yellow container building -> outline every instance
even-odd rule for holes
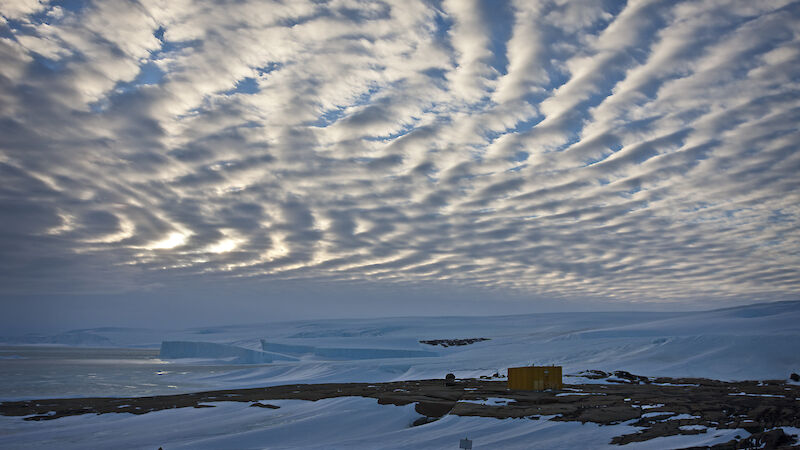
[[[560,390],[562,387],[562,366],[530,366],[528,367],[508,368],[508,388],[518,390],[542,390],[551,389]]]

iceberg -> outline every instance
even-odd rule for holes
[[[222,360],[228,363],[239,364],[259,364],[270,363],[276,360],[296,360],[296,358],[225,344],[207,342],[187,341],[164,341],[161,345],[159,357],[163,359],[171,359],[192,358]]]
[[[297,355],[313,354],[316,347],[304,345],[294,345],[271,343],[267,342],[262,339],[261,342],[262,350],[269,352],[273,352]]]

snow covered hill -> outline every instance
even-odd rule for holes
[[[271,366],[254,369],[254,377],[260,381],[346,381],[356,373],[362,374],[359,381],[386,381],[405,378],[438,378],[451,371],[461,377],[503,373],[507,367],[530,364],[563,364],[567,373],[588,369],[621,370],[655,376],[691,376],[724,379],[784,379],[800,369],[800,302],[782,302],[702,312],[678,313],[566,313],[482,318],[476,317],[404,318],[364,320],[335,320],[203,329],[197,337],[259,350],[268,350],[298,359],[292,362],[277,362]],[[420,344],[422,339],[489,338],[466,346],[443,347]],[[190,329],[186,334],[199,333]]]
[[[74,344],[76,335],[84,336],[82,342],[123,347],[160,347],[163,341],[182,341],[182,345],[170,343],[161,358],[182,363],[229,363],[241,366],[232,377],[228,372],[194,381],[209,388],[302,382],[386,381],[417,378],[439,378],[451,372],[460,377],[473,377],[505,372],[507,367],[531,364],[556,364],[564,366],[566,374],[588,369],[621,370],[652,376],[690,376],[723,379],[783,379],[800,369],[800,302],[778,302],[699,312],[637,312],[555,313],[489,317],[433,317],[306,321],[210,327],[171,331],[117,328],[82,330],[49,337],[36,336],[37,342],[57,340],[59,336],[67,336],[64,345]],[[488,338],[470,345],[444,347],[422,344],[423,340]]]

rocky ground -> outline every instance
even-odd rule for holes
[[[413,403],[420,417],[413,425],[422,425],[446,415],[539,419],[543,416],[555,416],[549,420],[589,422],[604,425],[626,423],[640,428],[639,432],[613,437],[612,444],[623,444],[671,435],[705,433],[707,428],[743,428],[751,434],[712,448],[721,449],[760,448],[796,448],[797,440],[776,427],[788,426],[800,428],[800,386],[782,381],[753,381],[731,382],[703,379],[648,378],[623,372],[608,373],[592,371],[579,374],[584,378],[603,379],[601,384],[565,384],[563,390],[541,392],[508,390],[504,381],[465,379],[448,386],[441,380],[423,380],[382,383],[358,383],[289,385],[260,388],[226,390],[163,396],[124,398],[85,398],[18,401],[0,403],[0,415],[20,416],[27,420],[51,420],[71,415],[115,413],[143,414],[164,409],[190,407],[213,407],[213,402],[226,401],[250,402],[253,407],[276,408],[269,400],[288,399],[314,400],[347,396],[375,398],[381,404],[403,405]],[[567,375],[565,382],[578,375]]]

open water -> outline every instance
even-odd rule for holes
[[[196,381],[207,376],[212,377],[237,370],[236,366],[212,365],[195,365],[171,363],[158,359],[159,349],[116,348],[90,348],[47,346],[0,346],[0,400],[38,399],[76,397],[121,397],[154,395],[191,392],[207,389],[209,385]]]

